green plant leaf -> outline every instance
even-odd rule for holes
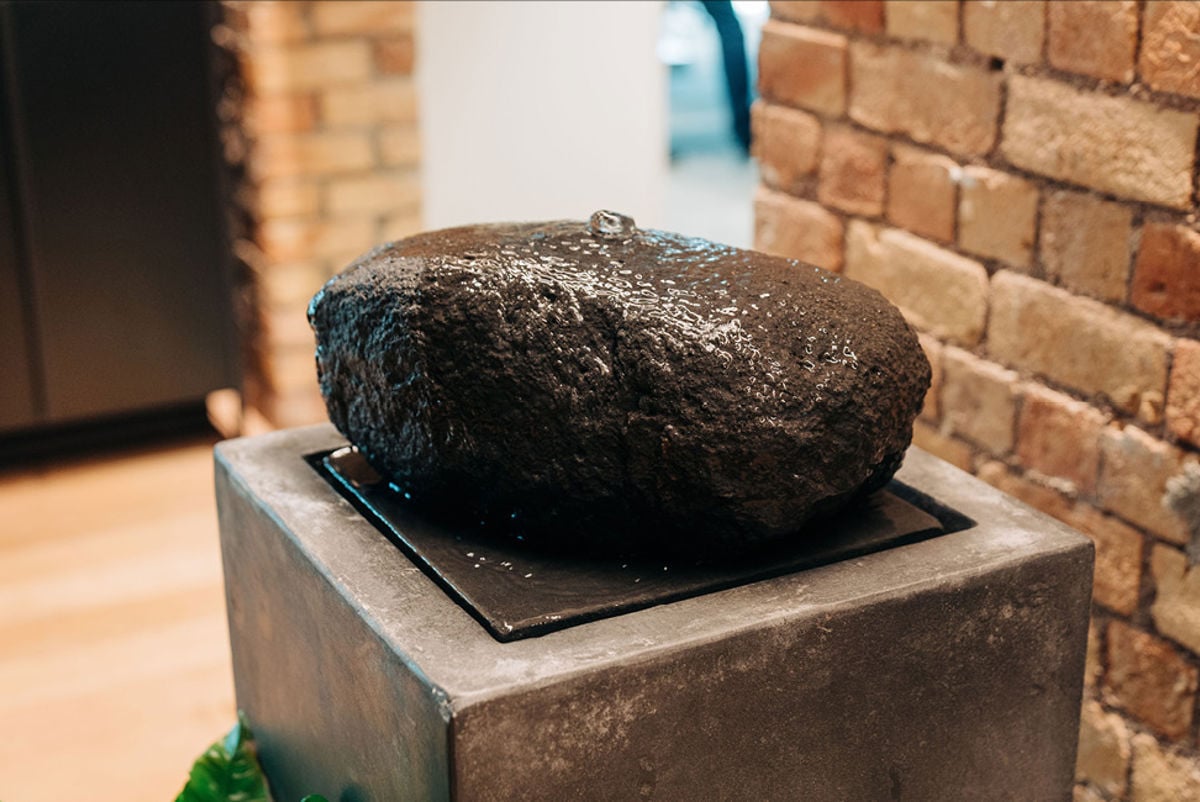
[[[307,795],[301,799],[301,802],[328,802],[323,796],[319,795]]]
[[[238,722],[224,739],[213,744],[193,764],[188,781],[174,802],[271,802],[265,778],[255,756],[252,734],[244,717],[239,710]]]

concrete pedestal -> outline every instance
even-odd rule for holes
[[[261,758],[280,801],[320,792],[332,801],[586,799],[867,801],[1069,800],[1072,781],[1090,594],[1092,551],[1089,540],[922,452],[912,449],[898,478],[979,522],[969,529],[814,569],[594,622],[523,641],[499,643],[386,539],[305,462],[304,456],[345,444],[333,427],[319,426],[222,443],[217,449],[217,488],[237,697],[259,737]]]

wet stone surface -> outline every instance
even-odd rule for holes
[[[931,373],[916,337],[897,310],[875,291],[813,266],[660,231],[637,229],[629,218],[601,211],[591,221],[475,226],[427,233],[372,250],[322,289],[310,306],[321,386],[333,424],[412,501],[495,523],[507,534],[566,549],[742,549],[754,543],[804,534],[805,523],[885,484],[900,464]]]

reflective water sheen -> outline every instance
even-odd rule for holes
[[[587,311],[600,304],[619,313],[629,332],[651,331],[658,340],[645,354],[661,351],[677,359],[691,352],[717,360],[732,374],[730,385],[751,399],[760,423],[773,423],[786,408],[823,402],[829,394],[852,391],[853,381],[841,381],[839,375],[858,370],[857,344],[846,326],[821,325],[839,317],[829,311],[842,305],[827,292],[841,283],[840,276],[791,260],[775,260],[776,266],[763,270],[761,255],[704,240],[661,231],[638,229],[631,218],[611,211],[597,211],[586,224],[564,222],[525,226],[475,226],[421,235],[392,246],[395,257],[418,257],[433,269],[423,271],[427,283],[450,282],[473,293],[493,297],[496,314],[504,316],[510,287],[524,285],[532,317],[560,319],[565,325],[585,326]],[[788,382],[780,358],[801,366],[816,380],[801,389],[802,399]],[[590,367],[607,376],[612,370],[612,353],[590,353]],[[652,367],[671,373],[668,359]]]

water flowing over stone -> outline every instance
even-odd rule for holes
[[[568,221],[462,227],[423,234],[370,251],[325,286],[313,300],[308,314],[317,337],[318,374],[331,420],[383,475],[420,504],[469,510],[483,521],[503,521],[510,533],[568,548],[732,549],[789,536],[803,536],[804,523],[886,483],[899,466],[931,375],[915,334],[892,305],[866,286],[802,263],[660,231],[636,229],[631,218],[600,211],[587,223]]]

